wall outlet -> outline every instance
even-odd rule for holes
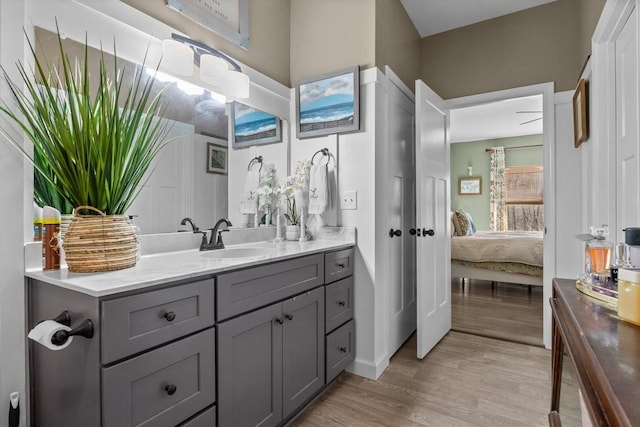
[[[340,193],[340,210],[357,210],[357,191],[344,191]]]

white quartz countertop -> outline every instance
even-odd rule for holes
[[[174,281],[274,262],[296,257],[346,248],[355,245],[355,236],[341,239],[321,239],[304,242],[292,241],[267,241],[233,245],[221,250],[201,251],[195,249],[142,256],[134,267],[110,272],[92,273],[71,273],[67,269],[53,270],[36,270],[24,272],[27,277],[96,297],[101,297],[128,291],[141,289]],[[235,258],[235,254],[243,255]]]

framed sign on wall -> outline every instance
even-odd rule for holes
[[[234,42],[243,49],[248,50],[249,46],[249,0],[165,0],[167,6],[171,9],[181,13],[192,20],[215,32],[230,41]]]
[[[482,195],[482,177],[465,177],[458,179],[458,195]]]

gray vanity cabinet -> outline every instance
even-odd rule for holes
[[[160,287],[101,297],[94,297],[35,280],[29,280],[29,326],[33,327],[40,321],[53,318],[67,310],[73,329],[86,319],[92,320],[94,333],[92,338],[75,337],[69,346],[58,351],[52,351],[29,340],[31,395],[31,425],[36,427],[81,426],[175,426],[185,422],[192,426],[213,425],[205,422],[215,416],[215,375],[214,278],[209,276],[170,283]]]
[[[326,376],[325,381],[328,385],[355,359],[355,323],[353,318],[354,310],[354,293],[353,266],[354,250],[350,248],[345,250],[330,252],[325,255],[326,301],[326,323],[325,327],[326,337]]]
[[[31,425],[36,427],[61,426],[175,426],[186,427],[279,426],[287,424],[351,363],[354,357],[353,282],[353,248],[322,252],[245,267],[135,290],[101,296],[93,296],[35,279],[29,279],[28,292],[29,309],[28,326],[33,329],[39,321],[54,318],[67,310],[73,329],[86,319],[93,321],[93,338],[75,337],[69,347],[54,352],[29,340],[29,359]]]
[[[319,391],[324,385],[324,287],[318,288],[218,324],[218,413],[220,426],[275,426],[279,424]]]

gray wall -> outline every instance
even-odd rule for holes
[[[368,0],[291,0],[291,52],[291,81],[293,86],[298,80],[334,71],[358,64],[363,70],[375,66],[375,2]]]
[[[590,40],[603,7],[605,0],[558,0],[547,4],[422,39],[421,54],[421,78],[445,99],[553,81],[557,92],[574,89],[581,69],[590,51]]]
[[[383,71],[387,64],[405,84],[414,92],[415,80],[419,79],[420,59],[419,55],[421,39],[406,11],[398,0],[376,0],[376,6],[375,23],[376,27],[375,36],[375,65]]]
[[[513,147],[526,145],[543,144],[542,135],[535,135],[468,142],[451,144],[451,210],[462,209],[470,213],[478,230],[489,230],[489,168],[490,154],[484,150],[496,146]],[[505,166],[543,165],[543,147],[534,147],[511,150],[507,150],[505,156]],[[482,195],[458,195],[458,177],[468,177],[468,165],[472,165],[474,177],[482,176]]]
[[[421,39],[411,22],[399,0],[250,0],[250,49],[246,51],[165,6],[165,0],[121,0],[126,3],[187,34],[191,37],[219,49],[258,71],[289,87],[293,87],[298,80],[358,64],[363,69],[375,66],[383,70],[388,64],[411,90],[419,77],[445,99],[551,81],[556,81],[556,92],[574,88],[582,66],[590,52],[590,39],[606,0],[560,0],[541,6]]]
[[[231,42],[180,14],[169,9],[165,4],[165,0],[120,0],[123,2],[177,29],[192,38],[220,50],[248,66],[257,70],[284,85],[290,86],[290,48],[289,44],[290,36],[290,0],[249,0],[249,32],[250,42],[248,50],[244,50]]]

